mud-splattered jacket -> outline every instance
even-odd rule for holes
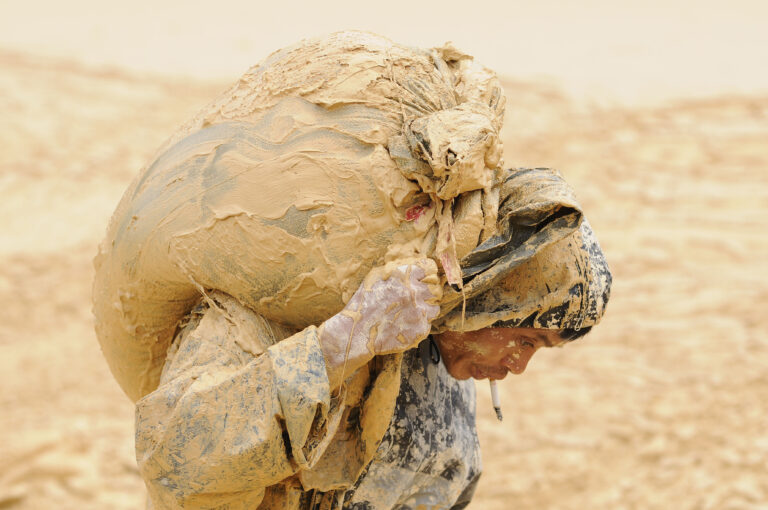
[[[374,509],[462,509],[468,504],[480,473],[479,447],[475,430],[475,398],[473,382],[453,380],[442,364],[425,363],[417,348],[402,355],[380,356],[346,380],[345,390],[331,391],[315,327],[293,334],[251,312],[226,295],[214,294],[208,302],[197,307],[178,333],[165,366],[159,387],[136,403],[136,458],[150,494],[149,509],[298,509],[321,508]]]
[[[172,344],[158,388],[137,402],[136,442],[138,462],[156,508],[223,509],[365,508],[462,508],[469,500],[480,469],[478,446],[474,428],[474,395],[472,382],[458,382],[449,376],[442,365],[423,367],[417,351],[379,357],[349,377],[341,391],[331,391],[315,327],[295,333],[268,322],[224,294],[214,294],[192,313]],[[471,330],[489,327],[583,328],[598,323],[608,302],[612,278],[597,240],[574,199],[572,190],[553,169],[508,169],[500,185],[499,231],[461,261],[467,307],[456,307],[463,295],[446,289],[441,305],[447,314],[440,320],[439,329]]]

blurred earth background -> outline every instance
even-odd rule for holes
[[[486,467],[472,509],[768,509],[768,29],[768,2],[758,0],[613,2],[606,0],[519,2],[412,2],[401,0],[365,5],[337,0],[299,4],[287,2],[97,2],[93,0],[0,2],[0,509],[139,509],[146,498],[133,455],[133,407],[110,375],[94,335],[90,310],[91,262],[111,214],[127,184],[173,131],[268,53],[302,38],[347,28],[372,30],[407,44],[429,47],[450,40],[502,75],[508,97],[504,141],[507,166],[556,166],[575,188],[614,271],[613,298],[602,324],[586,337],[565,348],[538,353],[523,376],[510,376],[500,384],[505,422],[495,421],[486,382],[478,383],[478,420]]]

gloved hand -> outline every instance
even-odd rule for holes
[[[324,322],[320,329],[320,340],[331,379],[342,376],[341,370],[348,374],[377,355],[404,351],[414,347],[429,334],[431,322],[437,315],[440,309],[438,304],[443,294],[435,262],[427,258],[394,262],[372,270],[341,312]]]

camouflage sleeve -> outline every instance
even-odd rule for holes
[[[166,363],[160,386],[136,403],[136,450],[139,467],[155,509],[175,508],[196,509],[225,507],[229,509],[254,508],[261,502],[266,488],[292,475],[322,453],[322,437],[332,432],[327,425],[331,404],[329,383],[315,328],[311,327],[255,353],[243,349],[243,328],[238,328],[227,312],[214,307],[205,310],[190,328],[181,334],[175,351]]]

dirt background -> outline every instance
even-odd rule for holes
[[[138,509],[146,496],[132,456],[132,407],[108,372],[94,336],[90,311],[91,261],[111,213],[129,181],[173,130],[269,51],[301,37],[349,26],[369,28],[418,45],[454,39],[504,73],[508,99],[504,157],[509,166],[557,166],[575,187],[614,271],[613,297],[602,325],[576,344],[538,354],[522,377],[508,377],[501,386],[505,422],[495,422],[485,383],[479,385],[479,423],[486,467],[473,509],[768,509],[768,230],[768,37],[755,28],[766,20],[768,8],[752,2],[678,4],[667,2],[617,12],[609,2],[588,1],[577,11],[551,3],[490,17],[490,26],[450,30],[440,17],[416,38],[413,18],[403,25],[389,10],[368,25],[341,13],[320,27],[305,20],[258,37],[247,30],[248,9],[211,29],[204,19],[222,11],[197,9],[180,23],[177,6],[151,7],[145,1],[116,13],[83,0],[64,4],[0,5],[0,372],[0,509]],[[451,13],[474,23],[476,18],[464,8]]]

